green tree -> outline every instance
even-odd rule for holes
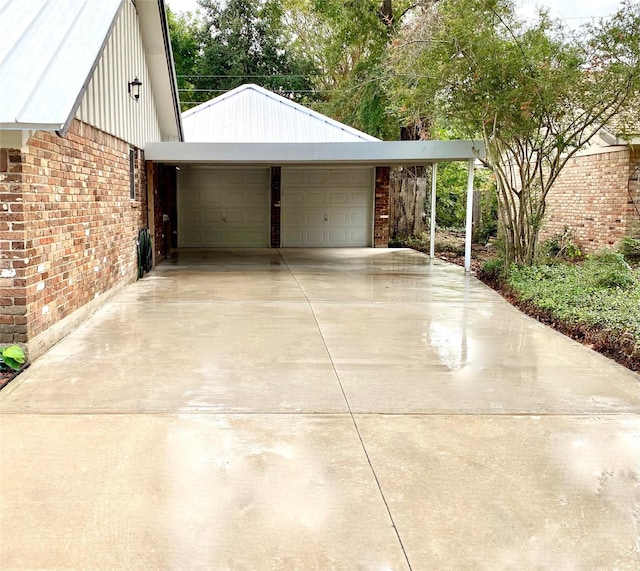
[[[335,0],[283,0],[286,13],[286,22],[294,38],[292,48],[306,60],[312,61],[317,71],[314,80],[314,85],[321,98],[313,105],[317,110],[354,127],[384,139],[397,139],[399,130],[399,119],[391,110],[387,94],[381,85],[384,75],[384,63],[387,48],[410,4],[408,0],[351,0],[347,2]]]
[[[180,94],[182,111],[193,105],[192,101],[197,101],[194,80],[200,66],[200,59],[202,55],[202,50],[206,37],[206,28],[198,17],[190,12],[175,14],[167,8],[168,23],[178,87]]]
[[[547,194],[569,159],[588,144],[599,130],[611,120],[638,93],[640,82],[640,5],[624,0],[621,10],[610,19],[581,29],[578,34],[573,34],[541,9],[537,21],[525,22],[518,17],[512,0],[441,0],[435,6],[430,1],[420,9],[395,42],[389,59],[393,78],[390,87],[405,120],[433,117],[441,123],[453,126],[470,137],[482,137],[488,153],[482,162],[495,173],[499,197],[501,226],[505,237],[507,261],[530,265],[534,259],[539,231],[545,212]]]
[[[294,56],[289,46],[291,39],[283,22],[283,12],[279,0],[230,0],[223,2],[216,0],[198,0],[204,12],[204,25],[207,31],[197,68],[198,74],[193,83],[201,90],[206,90],[213,96],[246,83],[255,83],[283,95],[298,98],[312,88],[309,77],[313,72],[313,68],[306,59]]]

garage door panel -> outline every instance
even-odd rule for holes
[[[213,225],[221,221],[223,216],[223,212],[221,210],[217,211],[211,210],[206,210],[201,213],[200,217],[202,221],[195,224],[199,225],[203,225],[205,228],[210,225]]]
[[[222,220],[223,224],[230,225],[235,223],[240,224],[244,222],[246,217],[245,213],[237,211],[227,211],[223,213],[223,218]]]
[[[327,183],[331,185],[337,185],[348,186],[351,182],[351,178],[347,171],[329,171],[327,174]]]
[[[318,171],[309,171],[307,179],[305,184],[318,185],[325,185],[327,181],[327,172],[324,170],[320,170]]]
[[[295,226],[295,227],[304,225],[306,218],[306,213],[300,211],[292,212],[284,212],[283,210],[281,221],[283,226],[288,227]]]
[[[371,242],[373,211],[373,170],[369,168],[349,169],[306,169],[282,168],[282,246],[287,247],[312,247],[369,246]]]
[[[320,226],[324,223],[325,215],[323,211],[309,211],[303,214],[303,223],[308,226],[314,226],[318,225]]]
[[[342,206],[346,205],[349,201],[347,192],[330,192],[327,196],[328,199],[327,202],[330,205],[337,205]]]
[[[198,243],[204,239],[202,232],[199,230],[189,230],[184,233],[183,239],[187,242],[190,243]]]
[[[288,192],[287,196],[287,200],[288,204],[293,205],[295,204],[300,205],[304,203],[304,199],[302,191],[298,190],[293,190],[293,189]]]
[[[263,191],[259,192],[247,192],[245,196],[245,201],[247,205],[254,206],[261,206],[265,205],[265,195]]]
[[[196,169],[179,172],[179,219],[178,223],[179,245],[183,247],[267,247],[269,243],[269,178],[268,169]]]
[[[306,195],[306,203],[310,206],[324,205],[326,200],[325,192],[309,191]]]
[[[245,177],[244,184],[247,186],[263,186],[268,180],[268,176],[264,176],[266,171],[256,171],[253,170],[245,172]]]
[[[192,227],[198,227],[201,223],[202,213],[198,211],[190,211],[185,214],[184,220],[187,224]]]
[[[201,200],[200,193],[198,189],[190,189],[189,192],[184,193],[183,200],[183,204],[190,206],[195,206],[199,205]]]
[[[370,203],[371,199],[371,193],[359,192],[352,192],[349,196],[349,204],[356,206],[366,206]]]
[[[225,206],[236,207],[240,206],[244,204],[246,200],[246,193],[244,193],[242,189],[226,189],[224,195],[223,202]]]

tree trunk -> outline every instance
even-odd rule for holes
[[[418,236],[427,230],[427,224],[428,198],[430,194],[430,183],[427,179],[424,167],[401,167],[391,171],[391,204],[390,213],[391,225],[390,232],[392,237],[403,238]]]

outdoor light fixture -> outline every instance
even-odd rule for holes
[[[140,87],[142,83],[136,75],[134,80],[128,83],[128,91],[129,95],[134,101],[138,101],[140,97]]]

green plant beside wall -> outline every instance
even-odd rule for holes
[[[617,250],[628,262],[636,263],[640,262],[640,239],[629,236],[626,236],[619,242]]]
[[[0,350],[0,367],[7,368],[17,371],[24,365],[26,358],[24,351],[18,345],[13,345]]]

